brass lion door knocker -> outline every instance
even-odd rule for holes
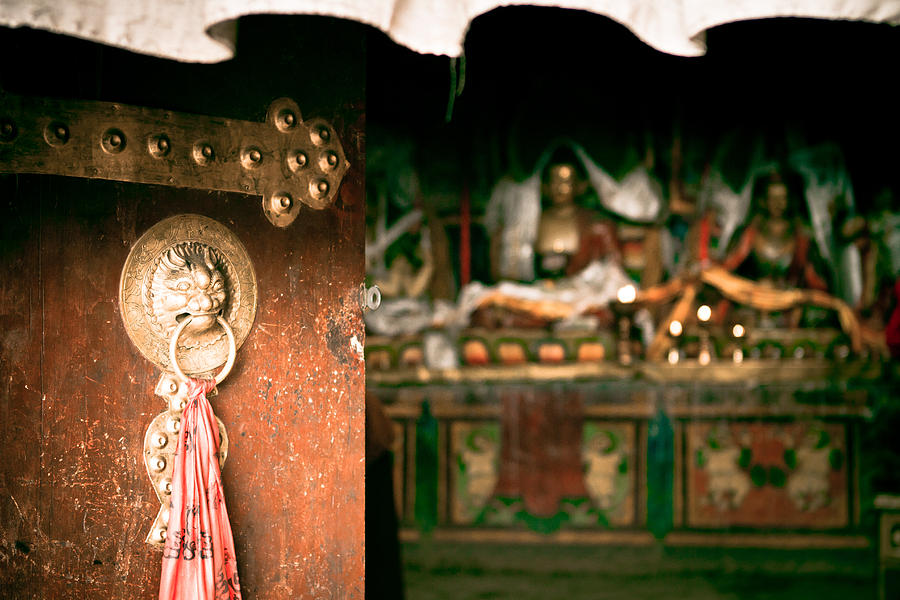
[[[126,331],[140,352],[162,370],[154,392],[166,402],[166,410],[153,419],[145,434],[143,456],[148,475],[162,506],[146,538],[148,543],[165,548],[164,555],[174,554],[171,540],[167,543],[171,515],[174,467],[179,442],[190,445],[189,434],[181,435],[183,414],[194,394],[198,393],[196,381],[206,380],[209,393],[228,376],[234,364],[237,351],[248,336],[255,317],[257,302],[256,276],[247,251],[236,236],[222,224],[204,216],[185,214],[168,218],[153,226],[135,243],[124,265],[120,282],[120,308]],[[218,432],[218,467],[223,467],[228,451],[228,439],[223,423],[216,417]]]

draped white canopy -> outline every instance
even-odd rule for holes
[[[0,25],[15,27],[26,26],[79,37],[146,54],[183,61],[211,63],[229,59],[234,54],[237,17],[255,14],[306,14],[336,16],[369,24],[387,33],[393,40],[417,52],[460,56],[470,22],[479,15],[501,6],[516,5],[550,6],[584,10],[603,15],[623,24],[644,42],[664,52],[690,57],[704,54],[706,29],[729,22],[770,17],[796,17],[900,23],[900,0],[533,0],[526,2],[503,0],[3,0],[0,4]]]

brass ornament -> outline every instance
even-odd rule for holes
[[[228,351],[228,357],[224,366],[220,372],[214,376],[214,380],[216,385],[220,384],[227,376],[230,372],[235,362],[237,348],[233,330],[222,316],[216,315],[216,323],[223,329],[227,337],[229,346]],[[182,331],[192,324],[193,318],[190,316],[182,320],[172,333],[169,345],[169,356],[171,369],[178,379],[186,382],[189,378],[182,370],[179,365],[177,356],[179,344],[180,335]]]
[[[163,372],[154,392],[166,401],[167,410],[157,415],[152,421],[145,434],[143,448],[144,463],[150,480],[161,506],[146,538],[146,543],[163,548],[169,515],[169,510],[175,453],[179,438],[181,415],[187,403],[187,385],[168,373]],[[225,427],[220,419],[216,417],[220,439],[218,458],[220,469],[224,467],[228,452],[229,443]]]
[[[168,218],[154,225],[137,240],[125,261],[120,280],[120,312],[128,335],[143,355],[163,370],[154,392],[165,400],[167,409],[152,420],[144,436],[143,457],[146,471],[161,505],[146,538],[147,543],[162,548],[166,541],[174,467],[183,412],[187,405],[187,375],[208,374],[223,363],[224,367],[215,377],[217,385],[226,377],[234,362],[237,349],[247,337],[255,317],[257,298],[257,284],[254,269],[247,252],[240,240],[225,226],[205,216],[186,214]],[[223,422],[216,417],[220,440],[217,456],[221,470],[228,452],[228,438]],[[124,144],[114,131],[108,140],[112,149]],[[155,140],[156,149],[167,151],[169,144],[162,138]]]
[[[35,173],[236,192],[262,196],[263,213],[275,225],[283,228],[294,221],[302,203],[314,209],[324,209],[333,203],[349,165],[333,125],[322,119],[302,120],[298,105],[289,98],[277,99],[270,104],[265,122],[225,119],[103,102],[21,97],[0,92],[0,173]]]
[[[210,218],[199,215],[185,214],[168,218],[151,227],[134,245],[125,262],[120,281],[120,311],[128,336],[143,355],[163,370],[172,371],[169,348],[173,334],[180,327],[176,355],[181,370],[188,375],[206,374],[227,362],[230,352],[231,340],[217,320],[222,318],[233,329],[234,345],[239,348],[248,335],[255,317],[257,301],[257,285],[255,273],[248,254],[240,240],[226,227]],[[189,318],[185,327],[183,321]]]

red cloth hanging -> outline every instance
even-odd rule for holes
[[[218,458],[220,439],[216,420],[206,394],[216,385],[213,380],[190,379],[188,383],[188,402],[183,412],[173,470],[172,490],[165,548],[163,553],[159,600],[241,600],[241,595],[232,532],[225,504]]]
[[[891,354],[895,358],[900,358],[900,277],[895,281],[894,288],[894,296],[893,300],[896,304],[887,324],[885,334],[887,345]]]
[[[471,199],[468,184],[464,184],[460,205],[460,287],[464,286],[471,282]]]
[[[705,267],[709,266],[709,249],[711,233],[711,221],[713,216],[709,211],[702,216],[700,223],[699,242],[698,257],[701,267]]]

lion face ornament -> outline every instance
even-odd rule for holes
[[[169,337],[183,319],[190,317],[191,321],[185,328],[182,339],[185,344],[201,344],[209,338],[209,334],[216,324],[216,318],[225,312],[228,297],[226,293],[226,268],[224,260],[214,248],[198,242],[185,242],[168,249],[162,256],[151,280],[150,293],[152,313],[165,336]]]
[[[223,318],[233,330],[238,346],[245,340],[255,316],[257,291],[255,274],[246,250],[234,234],[218,222],[199,215],[177,215],[152,226],[134,245],[124,266],[120,286],[120,307],[128,335],[143,354],[163,369],[171,371],[168,347],[174,333],[185,320],[189,320],[180,333],[177,344],[178,364],[189,374],[205,373],[223,364],[229,354],[225,333],[216,319]]]

